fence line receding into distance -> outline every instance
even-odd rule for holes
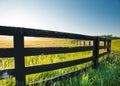
[[[103,38],[91,36],[87,36],[85,35],[68,33],[52,31],[42,30],[30,29],[26,28],[12,27],[0,26],[0,35],[2,35],[13,36],[14,46],[13,48],[0,48],[0,58],[6,58],[14,57],[15,63],[15,69],[10,69],[0,70],[0,79],[2,79],[7,78],[2,76],[6,73],[10,76],[14,76],[16,80],[16,86],[24,86],[26,85],[26,81],[25,79],[26,75],[31,74],[42,72],[49,71],[62,68],[68,67],[84,63],[91,61],[93,61],[93,68],[96,68],[98,65],[98,58],[104,55],[108,55],[109,56],[111,49],[110,51],[111,44],[111,40],[110,40]],[[93,41],[93,46],[90,46],[90,42],[88,46],[70,47],[56,47],[38,48],[25,48],[24,45],[24,37],[27,37],[25,36],[34,37],[40,37],[57,38],[65,38],[72,39]],[[93,51],[93,53],[92,57],[91,57],[80,59],[69,61],[55,63],[42,65],[35,66],[25,67],[25,63],[24,58],[26,56],[38,55],[45,54],[55,54],[66,53],[79,52],[88,51],[91,50]],[[71,77],[75,74],[80,73],[78,72],[83,71],[87,68],[84,68],[84,69],[71,72],[70,73],[55,77],[56,78],[52,78],[53,83],[54,82],[58,80],[62,80],[62,77],[67,77],[69,74]],[[107,49],[107,51],[103,53],[99,54],[99,49]],[[102,41],[104,42],[104,46],[100,46],[100,41]]]

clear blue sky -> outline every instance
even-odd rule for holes
[[[68,32],[75,33],[83,34],[88,35],[94,35],[111,34],[115,36],[120,36],[120,0],[0,0],[0,25],[10,26],[25,27],[42,29],[51,30]]]

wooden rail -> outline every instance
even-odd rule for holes
[[[85,63],[91,61],[93,61],[93,68],[99,67],[98,66],[98,58],[102,56],[110,53],[111,40],[108,40],[108,39],[91,36],[82,35],[78,34],[66,33],[53,31],[41,30],[30,29],[24,28],[14,27],[10,27],[0,26],[0,35],[2,35],[13,36],[14,40],[14,48],[0,48],[0,58],[8,57],[6,58],[14,57],[15,63],[15,69],[12,69],[0,70],[0,79],[2,79],[7,78],[2,76],[7,72],[8,76],[14,76],[16,80],[16,86],[25,86],[26,84],[25,76],[29,74],[33,74],[35,73],[49,71],[62,68],[69,67],[71,66],[80,64]],[[59,47],[41,48],[24,48],[24,38],[25,36],[36,37],[41,37],[58,38],[65,38],[81,40],[88,40],[93,41],[93,46],[88,46],[70,47]],[[91,57],[69,61],[61,62],[50,64],[41,65],[35,66],[25,67],[25,63],[24,58],[26,56],[36,55],[47,54],[57,54],[64,53],[79,52],[88,51],[91,50],[93,51],[93,56]],[[78,72],[83,71],[87,68],[83,68],[85,69],[75,71],[59,76],[56,77],[51,79],[54,82],[58,80],[62,80],[62,77],[67,77],[67,75],[71,75],[72,76],[75,74],[80,73]],[[101,54],[99,54],[99,49],[107,49],[107,52],[105,52]],[[104,43],[104,46],[100,46],[99,43],[101,41],[105,42]],[[91,45],[90,43],[89,41],[89,45]],[[37,86],[37,83],[33,83],[36,84]],[[47,81],[49,81],[48,79]],[[85,43],[84,44],[85,46]]]

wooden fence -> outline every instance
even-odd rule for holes
[[[84,35],[67,33],[51,31],[43,30],[39,30],[23,28],[15,27],[10,27],[0,26],[0,35],[14,36],[13,37],[14,43],[14,48],[0,48],[0,58],[6,58],[14,57],[15,63],[15,69],[10,69],[0,70],[0,79],[2,79],[6,78],[1,76],[6,73],[10,76],[14,76],[16,81],[16,86],[26,86],[26,81],[25,79],[26,75],[31,74],[48,71],[54,70],[58,69],[72,66],[84,63],[91,61],[93,61],[93,68],[96,68],[98,65],[98,58],[104,55],[109,55],[110,51],[111,44],[111,40],[110,40],[103,38],[96,37],[92,36],[88,36]],[[41,37],[58,38],[64,38],[82,40],[88,40],[93,41],[93,46],[88,46],[70,47],[60,47],[36,48],[25,48],[24,45],[24,37],[27,37],[25,36],[34,37]],[[92,57],[85,58],[76,60],[61,62],[49,64],[42,65],[36,66],[25,67],[25,63],[24,58],[26,56],[36,55],[47,54],[55,54],[66,53],[79,52],[88,51],[91,50],[93,51],[93,53]],[[87,68],[84,68],[84,69],[71,72],[70,73],[55,77],[56,78],[52,78],[52,81],[55,82],[58,80],[62,80],[62,77],[67,77],[69,74],[71,77],[75,74],[80,73],[80,71],[83,71]],[[107,52],[105,52],[101,54],[99,54],[99,49],[107,49]],[[104,46],[100,46],[99,44],[101,40],[102,41],[104,42]],[[37,86],[37,83],[36,84]]]

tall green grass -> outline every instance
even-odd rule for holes
[[[52,86],[120,86],[120,52],[118,57],[117,55],[116,57],[116,54],[112,54],[109,59],[108,59],[101,63],[97,69],[93,69],[91,68],[82,74],[78,76],[76,76],[72,78],[70,78],[61,82],[57,82],[51,85]]]
[[[72,78],[68,78],[67,80],[63,80],[62,82],[57,82],[52,84],[51,86],[120,86],[120,50],[119,52],[120,48],[120,40],[113,40],[112,43],[112,51],[110,55],[110,58],[106,60],[105,60],[101,63],[97,69],[93,69],[91,68],[82,74],[81,74],[78,76],[76,76]]]

